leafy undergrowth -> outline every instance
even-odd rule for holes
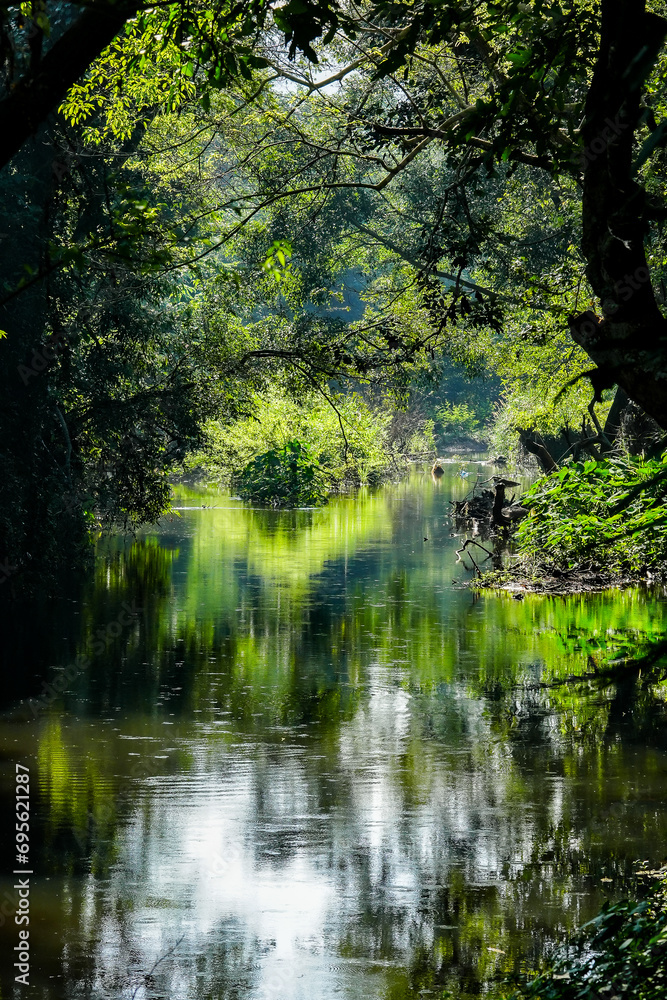
[[[639,903],[625,900],[612,905],[606,904],[598,916],[582,928],[577,937],[548,971],[531,980],[520,983],[507,1000],[623,1000],[663,1000],[667,994],[667,884],[662,879],[645,900]]]
[[[521,499],[530,512],[516,532],[517,553],[525,571],[537,577],[546,573],[571,574],[583,570],[607,578],[639,579],[664,576],[667,553],[667,452],[660,460],[621,458],[570,464],[534,484]]]
[[[387,441],[392,412],[371,406],[360,394],[330,394],[336,409],[325,399],[310,394],[298,403],[276,388],[256,398],[253,414],[228,425],[212,422],[207,427],[207,442],[202,450],[189,456],[184,468],[186,472],[201,472],[207,480],[230,484],[242,477],[253,460],[267,454],[281,452],[290,441],[297,440],[309,449],[326,476],[327,487],[332,491],[365,485],[373,485],[401,471],[404,465]]]
[[[287,441],[284,448],[271,450],[252,459],[233,481],[233,487],[242,499],[268,503],[274,506],[318,506],[327,502],[326,474],[312,455],[308,446],[297,440]]]

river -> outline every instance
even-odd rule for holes
[[[30,773],[30,983],[39,998],[294,1000],[492,996],[505,973],[537,966],[567,931],[593,917],[605,899],[635,891],[638,869],[663,862],[667,830],[667,745],[663,686],[638,680],[602,686],[594,672],[664,636],[667,617],[665,595],[637,591],[559,598],[474,594],[464,586],[470,575],[457,560],[449,502],[469,488],[453,464],[438,484],[418,469],[407,480],[309,511],[257,510],[216,492],[177,487],[174,514],[138,537],[102,539],[91,579],[27,610],[7,603],[2,621],[4,685],[0,723],[3,831],[0,946],[3,998],[28,995],[14,980],[16,854],[13,829],[16,763]],[[584,673],[594,677],[578,684],[558,682]]]

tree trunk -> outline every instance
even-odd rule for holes
[[[0,103],[0,168],[6,165],[52,111],[56,110],[73,84],[79,79],[122,29],[127,19],[135,13],[136,7],[120,5],[86,9],[38,63],[34,71],[29,71]]]
[[[610,441],[610,446],[605,450],[611,450],[615,443],[620,430],[621,418],[624,408],[628,405],[628,398],[624,389],[619,386],[616,391],[612,405],[607,416],[604,428],[604,435]]]
[[[558,469],[558,465],[546,447],[530,437],[530,433],[525,431],[520,431],[520,439],[523,446],[526,450],[535,455],[543,471],[547,474]]]
[[[643,244],[648,228],[645,191],[633,179],[634,138],[640,114],[640,94],[667,32],[667,20],[646,12],[644,0],[601,0],[601,47],[587,99],[583,135],[583,225],[582,248],[587,264],[587,276],[602,305],[601,318],[590,311],[569,319],[572,335],[599,367],[593,378],[597,398],[602,389],[617,384],[663,427],[667,429],[667,322],[661,314],[653,292]]]

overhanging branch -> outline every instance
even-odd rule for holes
[[[138,8],[133,5],[109,6],[86,9],[40,61],[34,73],[28,72],[0,103],[0,168],[6,165],[52,111],[57,109],[71,86],[75,83],[122,29],[126,21]]]

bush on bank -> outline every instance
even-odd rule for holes
[[[326,503],[328,498],[325,472],[312,455],[308,446],[297,440],[287,441],[284,448],[271,450],[252,459],[239,474],[232,479],[232,487],[242,499],[271,504],[275,506],[318,506]]]
[[[667,883],[661,880],[646,899],[639,903],[625,900],[612,905],[606,904],[596,918],[584,926],[574,941],[548,971],[529,981],[522,981],[507,1000],[626,1000],[663,1000],[667,993]]]
[[[651,571],[657,575],[663,572],[667,553],[667,453],[659,460],[625,457],[569,464],[536,482],[521,499],[530,512],[518,529],[516,537],[520,558],[568,570],[585,560],[599,565],[609,572],[640,577]]]
[[[201,470],[209,479],[227,484],[238,481],[251,462],[261,456],[281,452],[289,442],[298,441],[317,464],[330,490],[376,483],[396,471],[400,460],[389,443],[389,429],[392,415],[389,410],[374,407],[359,394],[332,396],[335,408],[324,398],[315,394],[300,402],[277,392],[257,398],[255,413],[230,425],[210,423],[207,428],[207,441],[205,447],[188,458],[187,466],[191,470]]]

